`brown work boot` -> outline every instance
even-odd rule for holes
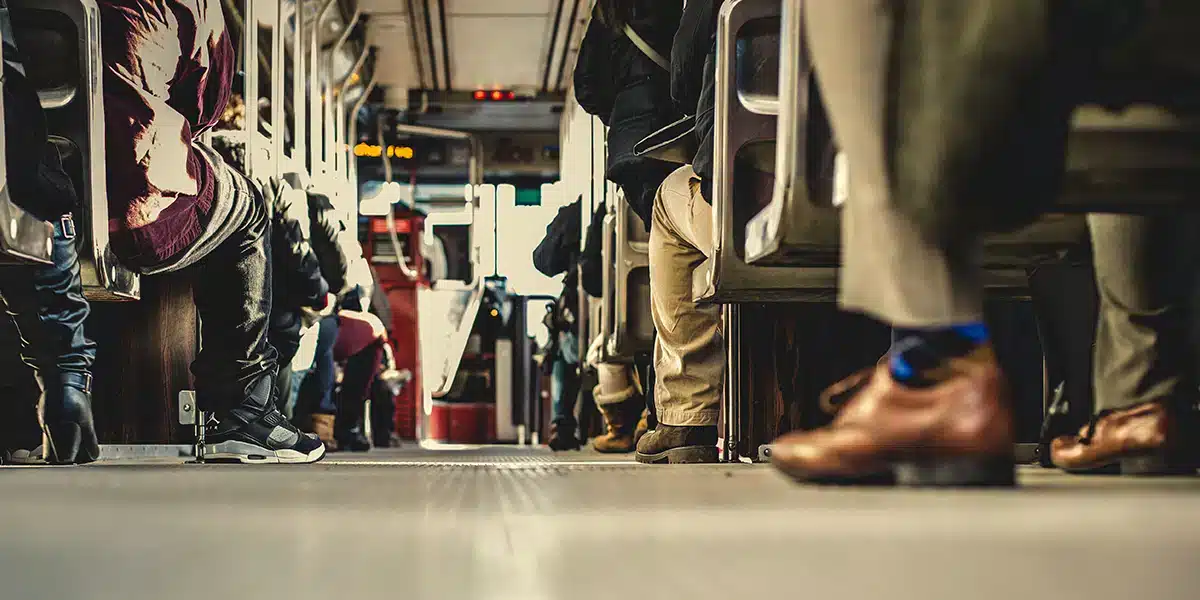
[[[329,452],[337,451],[338,447],[334,431],[336,420],[335,415],[329,414],[319,414],[315,413],[311,415],[311,432],[316,434]]]
[[[598,407],[604,419],[607,431],[593,440],[593,448],[597,451],[603,453],[628,453],[633,451],[635,447],[634,435],[637,424],[638,415],[645,405],[643,400],[638,395],[622,402]]]
[[[637,444],[636,461],[647,464],[686,464],[715,463],[719,461],[719,452],[717,446],[717,426],[675,426],[659,423],[655,429],[647,433]]]
[[[1072,473],[1147,475],[1167,475],[1194,474],[1197,467],[1194,453],[1181,434],[1179,421],[1171,408],[1161,402],[1147,402],[1123,409],[1101,411],[1075,435],[1063,436],[1054,439],[1051,444],[1051,458],[1055,466]]]
[[[915,486],[1004,486],[1014,485],[1013,431],[1008,387],[990,347],[982,346],[968,357],[947,360],[941,382],[929,388],[911,388],[894,381],[886,365],[878,365],[867,384],[844,405],[831,425],[814,431],[789,433],[779,438],[771,447],[771,459],[776,468],[799,481],[822,483],[892,483]]]

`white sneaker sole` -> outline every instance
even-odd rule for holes
[[[205,462],[235,462],[243,464],[310,464],[320,461],[326,455],[326,449],[323,444],[307,454],[292,449],[270,450],[257,445],[238,441],[229,441],[211,445],[205,451]]]

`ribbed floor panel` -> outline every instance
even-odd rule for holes
[[[379,599],[569,599],[574,600],[813,599],[1195,599],[1200,585],[1200,479],[1150,480],[1072,477],[1036,469],[1022,471],[1023,488],[1017,491],[916,491],[825,489],[794,486],[762,466],[642,467],[625,458],[583,453],[556,455],[525,447],[374,452],[358,456],[336,455],[312,467],[197,466],[166,459],[119,461],[83,468],[0,469],[0,600]]]

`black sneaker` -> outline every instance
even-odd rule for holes
[[[228,419],[229,427],[219,423],[207,433],[205,460],[211,462],[236,462],[248,464],[310,464],[321,460],[326,452],[324,444],[314,435],[302,433],[277,410],[273,409],[252,422],[244,424],[234,419]]]

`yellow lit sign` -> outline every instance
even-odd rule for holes
[[[358,157],[379,158],[383,156],[385,152],[382,146],[360,143],[354,147],[354,155]],[[386,153],[389,158],[409,159],[413,159],[415,154],[413,147],[403,146],[387,146]]]

